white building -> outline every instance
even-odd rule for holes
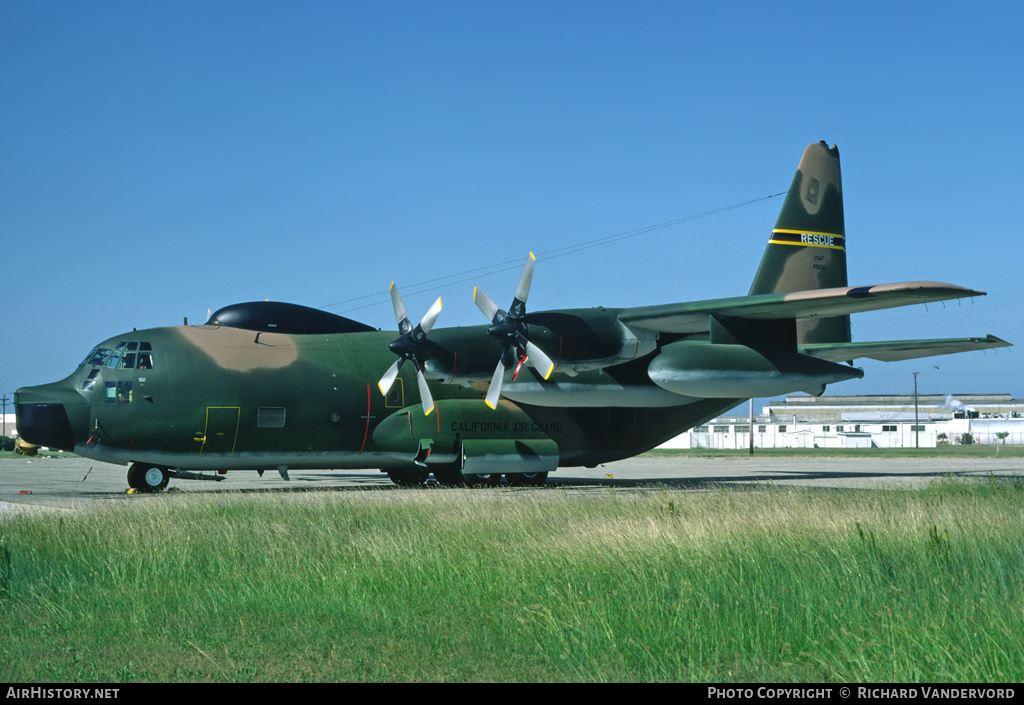
[[[934,447],[941,444],[982,443],[1024,444],[1024,400],[1013,399],[1009,394],[936,395],[806,396],[796,396],[768,403],[754,419],[754,446],[761,448],[791,447],[796,448],[865,448]],[[749,416],[729,416],[712,420],[662,444],[662,448],[694,448],[741,449],[749,447],[751,429]],[[1007,433],[1003,439],[996,434]]]
[[[2,426],[0,426],[0,431],[5,431],[5,435],[12,437],[17,437],[16,424],[16,413],[7,413],[2,415]]]

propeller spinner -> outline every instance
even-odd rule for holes
[[[426,416],[436,408],[423,372],[428,352],[426,348],[427,335],[439,316],[442,306],[440,296],[414,328],[409,320],[397,288],[393,281],[389,289],[398,324],[400,336],[388,344],[389,349],[399,357],[380,379],[378,387],[382,394],[386,396],[396,380],[402,365],[406,360],[412,361],[416,367],[417,380],[421,401]]]
[[[490,408],[495,409],[500,395],[505,370],[515,365],[514,381],[523,363],[529,360],[531,365],[538,371],[545,380],[549,378],[555,366],[553,361],[539,348],[528,340],[525,320],[527,300],[534,270],[535,255],[531,252],[525,264],[512,304],[507,312],[502,310],[479,288],[474,287],[474,301],[492,324],[488,329],[488,333],[501,341],[504,349],[496,368],[486,395],[485,401]],[[520,351],[519,355],[513,355],[513,347]]]

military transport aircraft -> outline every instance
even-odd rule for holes
[[[845,226],[838,149],[821,141],[806,148],[747,296],[641,307],[525,311],[535,262],[530,255],[510,308],[503,310],[478,288],[473,297],[490,325],[433,330],[441,310],[440,298],[414,327],[394,285],[390,289],[398,325],[397,336],[328,312],[281,302],[242,303],[217,310],[205,324],[132,331],[99,343],[69,378],[16,391],[17,429],[25,440],[108,462],[130,465],[127,484],[139,491],[161,491],[171,479],[219,479],[228,469],[277,470],[287,479],[289,469],[381,469],[398,485],[421,485],[431,475],[444,484],[495,484],[503,476],[512,485],[542,484],[557,467],[594,465],[637,455],[752,398],[801,391],[820,395],[827,384],[864,376],[851,362],[861,357],[893,361],[1010,345],[995,337],[851,343],[850,313],[984,295],[968,288],[928,281],[850,287],[847,282]],[[407,360],[413,375],[400,376]]]

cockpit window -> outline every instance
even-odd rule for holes
[[[118,381],[120,382],[109,382],[105,383],[105,404],[130,404],[132,401],[132,382]]]
[[[101,365],[105,364],[106,357],[109,355],[111,351],[102,349],[97,347],[92,350],[82,363],[84,365]]]
[[[99,372],[99,368],[94,368],[83,382],[81,389],[87,391],[92,390],[95,384],[95,379]]]
[[[84,365],[103,366],[114,369],[153,369],[153,357],[152,348],[150,342],[124,341],[117,344],[116,349],[112,350],[98,347],[93,349],[81,364]]]
[[[105,365],[110,368],[115,369],[121,368],[123,366],[124,358],[124,353],[118,349],[110,353],[106,360]]]

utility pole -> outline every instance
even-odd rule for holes
[[[3,412],[2,413],[2,422],[3,430],[2,435],[6,438],[6,407],[8,402],[8,398],[6,394],[0,400],[2,403]]]
[[[754,452],[754,424],[753,403],[753,399],[750,399],[749,416],[749,455],[753,456]]]
[[[919,448],[919,428],[920,430],[919,417],[918,392],[917,379],[919,372],[913,372],[914,382],[915,413],[915,426],[914,430],[915,434],[915,448]]]

